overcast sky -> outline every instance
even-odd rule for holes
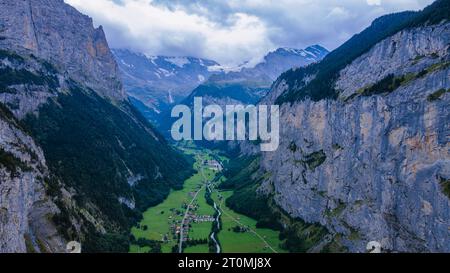
[[[110,46],[114,48],[126,48],[152,55],[185,56],[201,57],[214,60],[224,65],[236,65],[248,61],[256,62],[269,51],[281,47],[303,48],[313,44],[320,44],[331,50],[343,43],[354,34],[359,32],[369,25],[372,20],[384,14],[407,10],[419,10],[434,1],[430,0],[64,0],[80,11],[92,17],[96,26],[103,24]]]

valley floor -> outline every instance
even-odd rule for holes
[[[279,232],[268,229],[256,228],[256,220],[235,212],[225,205],[225,200],[232,195],[233,191],[218,191],[216,187],[225,177],[221,176],[221,171],[208,164],[209,160],[227,161],[227,159],[210,150],[185,147],[181,149],[186,153],[195,157],[194,169],[198,172],[184,182],[183,190],[172,191],[163,203],[148,209],[143,215],[143,219],[137,226],[132,228],[131,233],[136,240],[130,247],[130,253],[145,253],[152,250],[150,246],[144,246],[138,242],[143,239],[161,243],[161,251],[164,253],[179,252],[180,239],[181,235],[183,239],[182,250],[186,253],[201,253],[216,252],[217,248],[210,237],[215,223],[215,210],[210,201],[208,205],[206,191],[211,188],[211,199],[221,210],[220,221],[221,230],[215,235],[220,245],[220,251],[226,253],[263,253],[284,252],[280,247]]]

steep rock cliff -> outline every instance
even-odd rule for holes
[[[450,24],[444,24],[412,28],[408,28],[379,42],[366,53],[354,60],[339,72],[334,87],[338,95],[336,99],[326,99],[312,100],[307,97],[301,100],[282,104],[280,111],[280,148],[275,152],[261,154],[261,169],[266,174],[259,190],[272,197],[276,204],[293,217],[297,217],[309,223],[318,223],[327,228],[337,241],[351,251],[364,252],[367,242],[374,240],[380,242],[386,251],[450,251],[450,200],[446,189],[450,175],[450,126],[450,62]],[[293,89],[282,76],[263,103],[273,103],[277,97]],[[305,87],[314,76],[314,72],[296,80]],[[245,151],[252,150],[247,143]]]
[[[42,150],[38,147],[30,136],[24,131],[19,123],[4,106],[0,104],[0,226],[0,252],[63,252],[65,248],[64,241],[49,218],[60,212],[53,202],[48,199],[45,189],[45,179],[48,172]]]
[[[14,129],[12,120],[1,124],[1,143],[5,150],[5,169],[1,171],[2,178],[0,198],[2,205],[1,232],[6,244],[0,246],[0,251],[10,252],[39,251],[65,251],[62,241],[76,240],[81,242],[83,251],[97,252],[107,251],[128,252],[129,229],[138,219],[144,209],[163,200],[172,188],[179,188],[190,171],[189,163],[163,139],[124,96],[121,83],[117,76],[117,67],[101,29],[94,29],[90,18],[80,13],[62,1],[28,0],[24,1],[0,1],[0,101],[11,113],[13,120],[22,127]],[[34,147],[30,152],[14,153],[13,147]],[[26,158],[35,153],[39,156],[31,161]],[[17,175],[6,179],[9,173],[17,171]],[[25,146],[20,143],[25,138],[30,139]],[[7,138],[15,133],[24,137]]]
[[[108,46],[102,27],[94,28],[91,18],[78,12],[75,8],[65,4],[63,0],[22,0],[16,1],[0,0],[0,48],[7,48],[25,56],[32,54],[38,58],[46,60],[55,65],[58,70],[65,71],[66,75],[75,80],[83,83],[97,92],[101,95],[114,100],[123,100],[125,96],[118,72],[118,67]]]

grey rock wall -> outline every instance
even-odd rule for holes
[[[384,249],[392,251],[450,252],[450,199],[444,193],[440,184],[441,180],[450,178],[450,93],[445,91],[438,99],[430,100],[429,96],[438,90],[450,88],[449,50],[449,24],[403,31],[381,42],[368,52],[341,71],[336,87],[340,92],[340,99],[315,102],[308,100],[281,106],[280,121],[280,148],[274,153],[262,153],[261,168],[271,176],[262,183],[261,190],[273,193],[276,203],[292,216],[301,218],[308,222],[323,224],[334,235],[340,234],[340,242],[351,251],[364,252],[367,242],[374,240],[381,242]],[[415,75],[426,68],[430,71],[421,77],[413,78],[390,93],[368,96],[360,96],[360,90],[379,81],[389,74],[399,76],[407,74]],[[279,94],[288,88],[282,80],[274,86],[272,92]],[[276,97],[269,95],[266,102]],[[253,150],[245,146],[246,151]],[[353,98],[346,101],[353,94]]]
[[[117,65],[110,50],[102,27],[94,28],[92,19],[80,13],[62,0],[20,0],[16,1],[0,0],[0,48],[14,51],[24,55],[32,54],[39,58],[44,59],[55,65],[59,70],[66,71],[66,76],[84,84],[104,96],[113,100],[122,100],[126,97],[122,87]]]
[[[59,234],[56,228],[50,220],[52,216],[60,211],[46,195],[44,185],[44,178],[47,174],[47,169],[42,150],[35,144],[31,137],[24,133],[13,119],[9,119],[4,116],[0,115],[0,149],[23,163],[16,165],[16,170],[11,170],[4,166],[3,160],[0,164],[0,253],[33,252],[65,252],[65,241]]]

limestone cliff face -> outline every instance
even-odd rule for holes
[[[51,174],[42,150],[23,127],[20,120],[30,114],[38,116],[39,108],[50,100],[68,92],[70,83],[74,81],[94,90],[103,97],[114,102],[125,99],[120,80],[117,75],[117,66],[109,49],[102,28],[94,29],[91,18],[83,15],[62,1],[50,1],[0,1],[0,182],[0,252],[64,252],[66,237],[62,235],[64,228],[55,224],[55,216],[61,215],[61,210],[76,207],[69,192],[58,181],[58,192],[63,193],[57,197],[48,195],[50,188],[56,185],[49,185]],[[80,227],[83,221],[71,219],[73,225]],[[94,223],[99,222],[85,212],[85,217]]]
[[[450,200],[443,188],[450,179],[450,65],[450,23],[406,30],[382,41],[342,70],[334,86],[339,93],[339,99],[314,102],[308,99],[290,104],[282,104],[280,111],[280,147],[275,153],[262,153],[261,168],[271,176],[263,182],[260,191],[273,194],[275,202],[291,215],[312,223],[319,223],[328,228],[338,241],[352,251],[365,251],[366,243],[373,240],[381,242],[383,248],[392,251],[450,251]],[[265,103],[273,101],[288,88],[286,81],[280,80],[273,88]],[[379,83],[388,79],[395,83],[387,87]]]
[[[42,1],[29,0],[25,1],[0,1],[0,181],[0,252],[65,252],[65,239],[62,235],[61,226],[55,226],[55,216],[61,215],[61,209],[74,206],[69,193],[60,184],[57,191],[64,193],[58,198],[46,194],[56,185],[50,185],[48,181],[52,175],[48,169],[43,151],[24,128],[21,120],[29,114],[38,115],[39,107],[62,94],[68,93],[70,82],[77,81],[84,86],[94,89],[98,94],[112,101],[116,101],[125,99],[120,81],[117,76],[117,66],[109,49],[102,28],[94,29],[90,18],[81,14],[61,1]],[[72,224],[81,226],[75,219]]]
[[[64,241],[76,240],[81,243],[85,252],[128,252],[129,238],[124,235],[134,223],[135,217],[150,205],[160,202],[171,189],[177,186],[191,174],[188,162],[166,143],[163,139],[126,99],[117,72],[117,66],[108,47],[102,28],[94,29],[90,18],[81,14],[61,0],[21,0],[17,1],[0,1],[0,115],[0,234],[0,252],[50,251],[55,252],[65,251]]]
[[[66,76],[76,81],[83,83],[105,97],[115,100],[123,100],[125,96],[118,74],[118,67],[108,46],[102,27],[94,28],[92,19],[80,13],[62,0],[22,0],[16,1],[0,0],[0,48],[4,48],[26,55],[32,54],[39,58],[47,60],[61,70],[66,71]]]
[[[3,108],[0,112],[0,151],[1,155],[0,164],[0,252],[63,252],[65,248],[64,241],[49,218],[59,211],[53,202],[49,200],[45,192],[44,179],[48,172],[42,150],[34,143],[33,139],[24,132],[13,117],[7,115]]]

